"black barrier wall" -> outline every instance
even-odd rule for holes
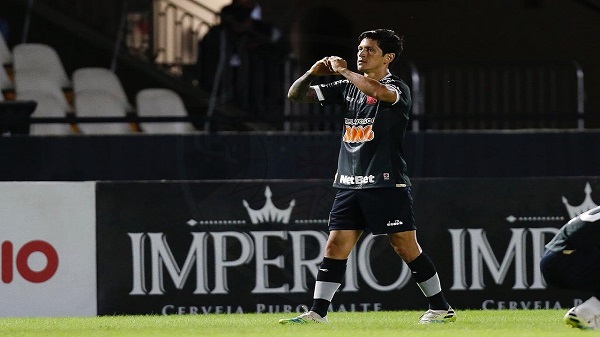
[[[96,185],[98,305],[98,314],[192,314],[258,312],[294,312],[311,301],[314,281],[326,238],[328,214],[334,195],[330,180],[236,181],[204,182],[103,182]],[[415,212],[420,243],[435,263],[448,300],[456,309],[568,309],[590,295],[547,287],[538,267],[544,245],[568,219],[600,203],[600,177],[581,178],[431,179],[414,179]],[[362,237],[350,258],[344,282],[330,308],[335,311],[361,311],[425,309],[428,303],[411,278],[410,270],[394,254],[385,237],[367,234]]]
[[[169,180],[250,179],[332,179],[335,172],[340,140],[339,133],[275,134],[237,134],[151,135],[40,137],[26,136],[0,137],[0,180],[7,181]],[[555,176],[593,176],[598,174],[600,165],[600,131],[535,132],[524,131],[506,132],[429,132],[407,133],[405,151],[411,177],[532,177]]]

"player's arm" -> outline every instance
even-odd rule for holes
[[[378,81],[352,71],[348,69],[346,61],[339,57],[331,57],[327,60],[330,62],[331,67],[337,74],[341,75],[356,86],[361,91],[367,95],[383,102],[394,103],[398,100],[398,92],[382,84]]]
[[[342,69],[338,70],[338,73],[343,76],[351,82],[361,91],[367,95],[372,97],[379,101],[385,102],[392,103],[396,102],[398,97],[398,92],[389,88],[378,81],[354,72],[346,68]]]
[[[297,79],[290,87],[288,93],[288,98],[291,100],[301,102],[318,102],[317,92],[311,87],[312,82],[316,77],[321,76],[331,75],[335,73],[330,68],[327,58],[323,58],[315,63],[308,71]]]

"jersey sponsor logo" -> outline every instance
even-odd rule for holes
[[[371,184],[375,183],[375,176],[371,175],[367,176],[356,176],[340,175],[339,182],[340,184],[349,185],[354,185]]]
[[[347,125],[369,125],[374,123],[375,122],[375,118],[371,117],[369,118],[345,118],[344,120],[344,124]]]
[[[366,104],[371,105],[376,104],[377,100],[374,97],[368,96],[366,98]]]
[[[356,126],[345,125],[345,131],[343,137],[343,141],[347,143],[354,143],[370,141],[374,139],[374,133],[372,129],[372,125],[368,125],[364,126],[360,125]]]

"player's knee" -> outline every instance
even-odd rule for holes
[[[391,241],[391,245],[396,253],[401,259],[407,263],[412,261],[418,257],[421,253],[421,251],[418,245],[400,245],[396,243],[392,242]]]
[[[328,241],[325,246],[324,255],[327,257],[337,259],[344,259],[348,256],[352,246],[347,243],[334,241]]]

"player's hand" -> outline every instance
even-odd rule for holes
[[[319,76],[324,76],[333,75],[337,73],[331,68],[331,65],[328,60],[328,56],[318,61],[311,67],[310,72],[312,75]]]
[[[341,70],[347,68],[347,61],[340,57],[336,56],[331,56],[327,58],[327,61],[329,65],[330,70],[335,71],[333,72],[337,73]]]

